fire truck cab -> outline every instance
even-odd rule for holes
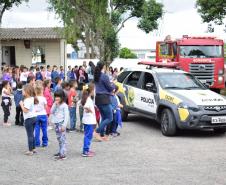
[[[175,40],[171,40],[171,36],[167,36],[164,41],[160,41],[156,43],[156,63],[160,62],[163,63],[174,63],[179,68],[194,75],[198,79],[203,83],[208,86],[212,89],[219,90],[225,87],[224,72],[224,45],[223,40],[217,39],[213,37],[194,37],[184,36],[180,39]]]

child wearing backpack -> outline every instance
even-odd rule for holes
[[[22,86],[23,86],[22,82],[18,82],[17,86],[17,90],[14,93],[14,98],[16,109],[15,124],[15,125],[22,126],[23,126],[24,122],[23,116],[23,112],[19,103],[23,100]]]
[[[43,76],[40,70],[40,68],[36,68],[36,75],[35,73],[36,77],[36,80],[41,80],[42,81],[43,80]]]

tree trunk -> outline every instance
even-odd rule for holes
[[[86,53],[86,57],[84,58],[90,59],[90,35],[89,31],[86,31],[85,34],[85,41]]]

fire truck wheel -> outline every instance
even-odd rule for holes
[[[171,110],[166,108],[166,109],[163,110],[161,114],[161,130],[163,135],[168,136],[172,136],[176,135],[177,128],[176,125],[174,115],[173,115]]]
[[[226,130],[225,128],[217,128],[213,130],[215,131],[214,132],[217,134],[225,134]]]

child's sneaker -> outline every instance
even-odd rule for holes
[[[73,129],[69,129],[69,133],[75,132],[76,130],[74,127]]]
[[[103,139],[101,140],[106,141],[110,141],[110,140],[109,136],[105,136],[101,138]]]
[[[95,152],[90,150],[89,153],[93,154],[94,156],[95,154]]]
[[[47,129],[48,130],[53,130],[53,127],[52,126],[48,126]]]
[[[110,136],[115,137],[120,136],[120,133],[114,133]]]
[[[60,155],[60,153],[57,153],[52,156],[56,157],[59,157]]]
[[[24,153],[26,154],[24,155],[31,156],[34,154],[33,151],[28,151]]]
[[[94,155],[94,152],[88,152],[86,153],[82,153],[82,157],[94,157],[95,153]]]
[[[8,126],[8,123],[3,123],[3,126]]]
[[[7,127],[8,125],[10,128],[11,124],[12,123],[7,123]]]
[[[60,155],[54,159],[59,160],[64,160],[68,158],[64,155],[65,156],[60,156]]]

